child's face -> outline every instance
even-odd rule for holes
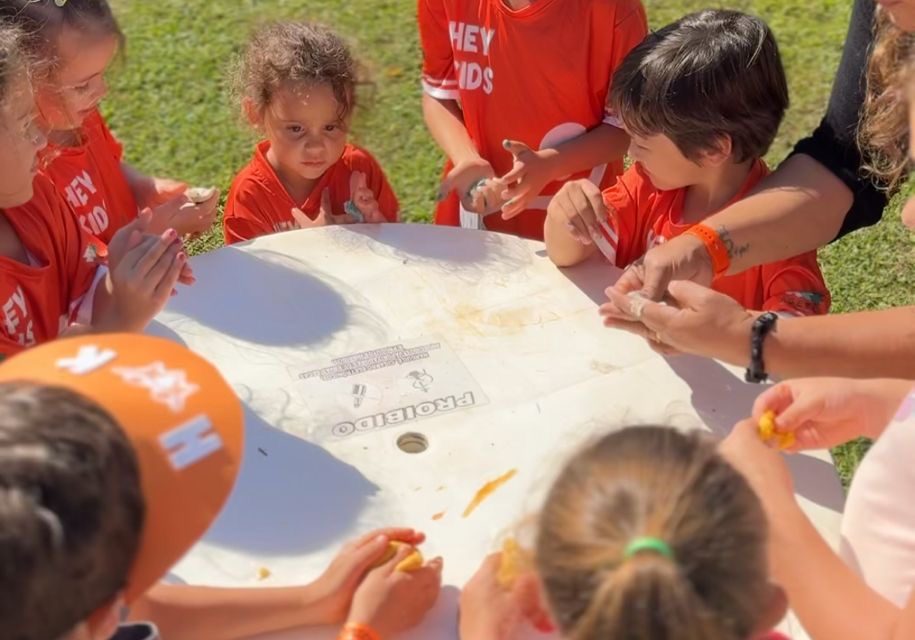
[[[92,114],[107,93],[107,86],[104,75],[118,51],[118,39],[113,35],[100,37],[83,33],[75,29],[64,27],[56,43],[58,62],[47,78],[37,85],[36,98],[43,120],[51,130],[71,130],[79,127],[88,116]]]
[[[37,112],[31,87],[25,74],[19,74],[6,89],[6,98],[0,109],[0,207],[12,207],[27,203],[33,197],[33,182],[38,169],[38,152],[45,147],[47,140],[44,133],[37,125]]]
[[[320,178],[342,156],[347,139],[348,122],[340,120],[339,105],[330,86],[326,85],[314,85],[282,88],[274,94],[263,118],[263,123],[274,154],[281,167],[288,172],[309,180]]]
[[[650,136],[642,136],[630,133],[631,140],[628,154],[632,160],[639,163],[642,169],[650,179],[655,188],[666,191],[685,187],[696,183],[702,171],[702,167],[684,156],[674,142],[668,137],[662,134],[657,134]]]

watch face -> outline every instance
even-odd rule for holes
[[[124,624],[119,626],[117,631],[111,640],[159,640],[158,631],[154,625],[145,623],[138,623],[136,624]]]

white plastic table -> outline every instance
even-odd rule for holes
[[[415,640],[455,639],[458,589],[522,518],[533,513],[562,463],[584,440],[622,425],[661,423],[725,434],[750,408],[759,387],[743,384],[737,371],[710,360],[687,357],[665,359],[653,353],[641,339],[603,328],[596,310],[605,289],[619,274],[599,258],[570,271],[554,268],[539,243],[498,234],[422,225],[360,225],[290,232],[223,249],[193,259],[197,285],[174,298],[149,331],[181,341],[214,362],[244,400],[248,419],[246,452],[242,472],[227,507],[204,540],[173,571],[187,583],[229,586],[299,585],[317,577],[344,541],[377,527],[405,524],[427,532],[424,554],[445,556],[445,588],[436,608],[421,627],[403,637]],[[791,465],[801,503],[818,527],[835,545],[844,495],[828,454],[792,456]],[[517,474],[465,518],[462,514],[481,485],[516,468]],[[331,639],[334,629],[281,633],[271,638]],[[781,627],[794,638],[806,637],[791,617]]]

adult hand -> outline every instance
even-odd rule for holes
[[[736,364],[746,364],[749,360],[750,336],[755,314],[748,311],[728,296],[691,282],[675,281],[670,283],[664,303],[652,302],[639,295],[626,295],[614,287],[606,289],[610,302],[599,307],[605,326],[625,330],[640,336],[663,349],[721,359]]]
[[[794,432],[795,444],[788,450],[821,449],[834,447],[860,437],[876,438],[890,421],[913,386],[913,382],[890,380],[855,380],[836,378],[813,378],[787,381],[770,388],[758,397],[753,408],[754,420],[758,421],[765,412],[775,412],[777,428],[780,432]]]
[[[623,295],[640,290],[646,298],[657,301],[662,299],[670,283],[675,280],[684,280],[707,286],[711,283],[713,276],[711,259],[702,241],[694,236],[683,234],[652,248],[636,263],[630,266],[614,286],[614,290]]]

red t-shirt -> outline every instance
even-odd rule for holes
[[[31,201],[24,205],[3,210],[4,215],[25,247],[31,264],[24,264],[8,257],[0,257],[0,355],[9,356],[25,348],[52,340],[73,321],[88,322],[91,318],[91,307],[95,284],[104,271],[100,269],[93,238],[78,225],[71,209],[52,183],[41,174],[35,178],[35,192]]]
[[[606,236],[615,253],[616,266],[626,267],[645,254],[651,247],[682,234],[694,225],[682,221],[682,210],[686,189],[663,191],[656,189],[636,163],[627,170],[614,186],[603,192],[604,200],[610,210],[609,224],[615,235]],[[751,268],[739,274],[719,277],[712,282],[712,288],[735,299],[747,309],[773,311],[798,315],[826,314],[832,301],[818,265],[816,252],[809,252],[793,258]],[[761,159],[752,168],[745,182],[732,202],[742,199],[769,171]]]
[[[300,228],[291,211],[296,207],[313,220],[318,216],[324,192],[328,191],[333,216],[346,214],[344,206],[351,198],[351,181],[354,173],[361,172],[365,177],[367,188],[372,191],[382,213],[389,222],[397,222],[399,209],[398,201],[379,163],[366,151],[353,145],[347,145],[341,158],[322,175],[305,202],[295,202],[286,190],[266,156],[271,142],[263,141],[257,146],[253,159],[234,179],[227,198],[223,223],[225,244],[230,244],[281,231]]]
[[[644,9],[639,0],[540,0],[520,10],[509,9],[502,0],[418,0],[418,16],[423,56],[422,82],[425,93],[437,99],[459,101],[467,131],[481,156],[489,162],[499,177],[511,170],[514,157],[501,146],[504,139],[519,140],[535,150],[553,147],[614,119],[605,109],[613,73],[630,50],[642,41],[648,29]],[[542,240],[546,206],[565,180],[548,184],[531,208],[507,222],[498,214],[488,215],[484,223],[486,228]],[[608,187],[623,170],[621,158],[609,164],[601,165],[566,178],[590,178],[597,186]],[[460,218],[458,198],[453,196],[440,203],[435,216],[438,224],[458,225]]]
[[[107,245],[118,230],[136,218],[138,213],[138,204],[121,168],[123,148],[110,131],[100,113],[97,111],[86,119],[80,131],[82,142],[79,146],[73,147],[50,145],[43,154],[45,165],[43,170],[70,205],[83,229]]]

